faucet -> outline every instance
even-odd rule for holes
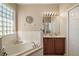
[[[35,42],[32,42],[33,45],[31,46],[34,48],[36,48],[36,46]]]
[[[3,56],[7,56],[8,54],[5,52],[3,52]]]
[[[7,56],[8,55],[5,51],[4,52],[5,48],[2,48],[1,50],[0,48],[1,52],[1,56]]]
[[[9,55],[5,52],[5,48],[3,47],[1,47],[0,51],[0,55],[2,56],[6,56]],[[1,40],[7,36],[2,36],[0,39]]]

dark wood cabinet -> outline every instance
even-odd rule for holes
[[[53,38],[45,38],[44,42],[44,46],[45,50],[44,48],[45,55],[46,53],[49,54],[54,54],[54,40],[51,39]],[[49,45],[49,43],[50,43],[50,44]],[[51,47],[52,47],[52,48],[51,49]]]
[[[44,49],[43,48],[44,52],[43,50],[45,56],[46,55],[64,55],[65,51],[65,38],[63,37],[58,37],[60,38],[56,37],[58,38],[54,37],[52,38],[48,37],[44,37],[43,41],[43,45]]]
[[[65,38],[54,38],[55,51],[56,54],[64,54],[65,52]]]

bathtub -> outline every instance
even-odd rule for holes
[[[31,43],[26,43],[22,44],[15,44],[15,45],[10,47],[6,47],[6,49],[5,50],[9,57],[10,56],[25,56],[35,52],[36,51],[42,48],[40,47],[42,46],[40,46],[33,48]]]
[[[2,46],[4,48],[4,52],[6,52],[7,53],[7,56],[27,56],[27,55],[30,55],[31,53],[33,53],[38,50],[42,48],[42,46],[40,45],[41,43],[40,43],[40,39],[42,38],[40,37],[41,35],[40,35],[40,32],[33,32],[33,31],[32,32],[26,32],[26,33],[25,32],[19,32],[20,35],[19,35],[20,37],[19,38],[21,39],[22,42],[21,43],[16,43],[17,40],[18,40],[18,38],[16,38],[17,35],[16,34],[9,35],[5,37],[2,39]],[[35,42],[36,45],[36,47],[33,46],[32,42]],[[24,38],[23,41],[22,38]],[[32,41],[31,40],[33,38],[33,40]],[[23,34],[25,34],[23,35]],[[26,38],[28,38],[26,39]],[[29,39],[27,40],[27,39]],[[34,38],[35,37],[35,38]],[[38,42],[39,42],[39,43]]]
[[[41,46],[34,47],[33,48],[32,43],[19,43],[21,44],[16,44],[8,46],[5,46],[5,50],[4,50],[7,54],[7,56],[26,56],[31,54],[32,53],[33,53],[38,50],[41,49]]]
[[[30,56],[31,54],[36,52],[37,51],[42,49],[42,47],[38,46],[40,47],[38,47],[31,49],[22,51],[18,53],[12,55],[13,56]],[[10,55],[10,56],[11,56],[11,55]]]
[[[40,46],[35,48],[34,49],[30,43],[27,43],[23,44],[19,44],[18,46],[18,44],[10,49],[10,48],[6,50],[6,51],[9,57],[10,56],[29,56],[30,54],[35,52],[36,51],[41,49],[43,47]],[[11,50],[11,51],[10,52],[10,50]]]

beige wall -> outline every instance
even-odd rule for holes
[[[59,6],[56,4],[57,5],[53,4],[19,4],[18,7],[17,11],[18,9],[18,31],[36,31],[40,30],[40,28],[42,24],[42,20],[43,16],[42,18],[42,12],[47,11],[52,11],[53,12],[54,11],[58,13],[59,11]],[[26,21],[26,17],[28,16],[32,16],[34,20],[32,24],[28,24]]]
[[[64,29],[66,29],[65,26],[66,26],[65,23],[66,25],[65,15],[63,15],[64,11],[65,11],[70,8],[70,7],[74,5],[75,4],[59,4],[61,5],[53,4],[19,4],[17,8],[17,12],[18,14],[17,18],[18,22],[18,31],[33,31],[37,30],[35,31],[40,30],[40,28],[42,24],[42,12],[47,11],[54,11],[60,13],[61,17],[59,17],[60,21],[60,33],[61,35],[65,35],[66,30]],[[30,24],[26,23],[26,20],[25,20],[27,16],[32,16],[34,20],[32,24]],[[63,19],[64,19],[64,20],[63,21]]]
[[[64,12],[70,8],[70,7],[74,5],[74,3],[64,3],[59,5],[60,9],[59,7],[60,10],[60,13]]]
[[[74,5],[75,4],[71,4],[65,3],[67,4],[60,4],[59,7],[60,19],[60,34],[65,36],[66,34],[66,22],[67,18],[66,11]]]

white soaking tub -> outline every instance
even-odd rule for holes
[[[26,56],[34,52],[35,51],[39,50],[39,48],[40,50],[42,46],[40,44],[42,43],[39,42],[41,38],[40,35],[41,37],[40,32],[28,32],[24,33],[26,32],[23,32],[19,33],[20,35],[19,34],[21,41],[23,37],[23,39],[22,43],[17,43],[16,41],[20,39],[17,39],[15,34],[13,35],[9,35],[3,38],[2,41],[2,45],[4,49],[4,52],[8,53],[7,54],[7,56]],[[33,41],[35,43],[36,47],[34,47]],[[32,37],[33,39],[31,42]],[[23,43],[23,41],[24,41],[24,42]]]
[[[7,44],[3,46],[4,50],[5,53],[6,51],[8,57],[9,56],[26,56],[34,52],[35,51],[39,50],[40,48],[41,50],[41,46],[36,46],[35,48],[31,42],[25,42],[17,44],[16,43],[14,44],[13,40],[10,44],[10,41],[8,46]]]

